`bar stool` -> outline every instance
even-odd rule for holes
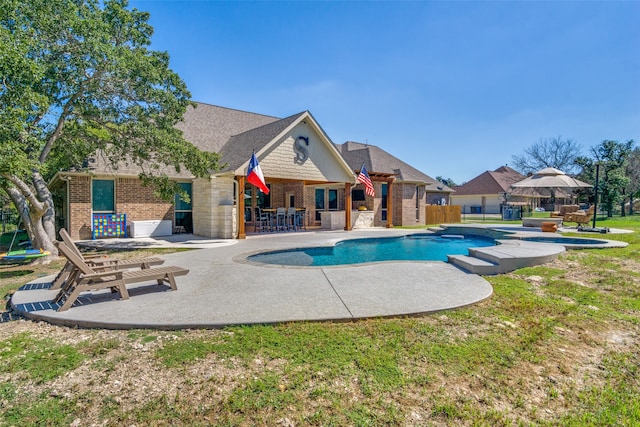
[[[258,232],[267,231],[271,231],[271,217],[269,213],[262,211],[260,207],[256,207],[256,214],[254,231],[260,231]]]
[[[295,207],[290,207],[287,209],[286,218],[287,228],[290,229],[297,230],[296,217],[296,211]]]
[[[281,228],[283,231],[289,227],[287,227],[286,216],[286,209],[284,207],[278,208],[277,207],[276,214],[276,222],[275,220],[276,231],[280,231]]]
[[[295,219],[296,225],[298,229],[302,229],[306,230],[306,208],[296,208]]]

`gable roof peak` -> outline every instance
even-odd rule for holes
[[[507,165],[503,165],[494,170],[494,172],[503,173],[516,173],[520,174],[516,170],[512,168]]]
[[[493,171],[486,171],[475,177],[461,186],[456,187],[456,195],[469,195],[488,194],[500,192],[508,192],[511,184],[524,179],[523,175],[506,165],[504,165]]]

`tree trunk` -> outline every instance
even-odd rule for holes
[[[34,185],[37,191],[38,199],[44,203],[44,210],[40,214],[37,223],[37,227],[33,227],[37,230],[34,234],[39,247],[56,255],[58,255],[57,249],[53,244],[56,238],[55,221],[55,212],[54,208],[53,197],[43,177],[38,173],[34,173]]]
[[[53,243],[55,240],[55,214],[54,207],[52,202],[53,198],[42,177],[35,172],[32,179],[36,188],[36,192],[30,196],[37,195],[37,206],[33,203],[29,204],[27,200],[27,195],[24,194],[15,187],[8,188],[7,192],[11,198],[20,216],[21,221],[24,228],[28,234],[33,248],[49,251],[51,255],[39,258],[35,262],[42,264],[47,264],[56,259],[58,255],[57,247]],[[29,200],[35,200],[31,197]]]
[[[58,258],[58,249],[53,243],[55,239],[50,237],[46,230],[55,226],[51,217],[31,218],[29,213],[27,213],[26,218],[22,216],[23,221],[31,242],[32,247],[35,249],[39,249],[50,252],[51,255],[39,258],[38,257],[36,262],[42,264],[47,264]]]

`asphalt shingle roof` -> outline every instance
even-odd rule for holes
[[[289,126],[305,113],[302,112],[281,120],[275,121],[247,131],[238,135],[232,136],[229,139],[219,151],[220,156],[223,163],[229,164],[223,171],[230,170],[235,170],[249,160],[249,154],[252,150],[259,151],[275,138]]]
[[[280,118],[253,113],[201,103],[197,103],[197,108],[187,107],[183,120],[175,126],[182,131],[185,139],[204,151],[210,151],[219,152],[231,137],[239,135],[253,129],[281,120]]]
[[[454,192],[454,190],[411,166],[376,146],[350,141],[344,143],[336,146],[338,150],[346,160],[349,165],[354,171],[359,171],[363,162],[370,174],[393,174],[399,182],[404,182],[419,183],[429,185],[428,191]]]
[[[495,194],[506,192],[510,192],[510,185],[522,180],[526,177],[508,166],[502,166],[494,171],[487,171],[479,175],[463,185],[455,187],[455,196],[468,195]]]
[[[183,120],[175,126],[182,131],[184,138],[202,151],[216,152],[220,153],[220,165],[228,164],[222,171],[234,170],[248,160],[252,149],[258,150],[262,148],[303,113],[297,114],[284,119],[201,103],[197,103],[195,108],[190,106],[184,114]],[[143,170],[130,162],[122,161],[115,170],[97,152],[90,165],[94,173],[104,173],[136,176]],[[183,169],[179,174],[171,167],[161,167],[160,170],[170,176],[186,178],[192,175],[189,171]]]
[[[201,150],[220,153],[220,165],[226,165],[220,172],[234,171],[248,161],[252,150],[258,152],[271,142],[288,127],[305,114],[310,116],[308,110],[282,119],[275,117],[201,103],[197,103],[195,107],[188,107],[183,119],[175,126],[182,131],[185,139]],[[352,170],[358,171],[364,161],[369,173],[376,174],[394,175],[399,182],[427,184],[429,191],[454,192],[450,188],[379,148],[375,146],[350,141],[335,146]],[[117,173],[121,175],[138,175],[142,168],[124,161],[115,171],[105,162],[96,157],[91,166],[95,173]],[[191,177],[190,172],[183,170],[179,174],[172,168],[163,168],[166,174],[173,177]]]

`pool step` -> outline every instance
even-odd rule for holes
[[[506,273],[520,268],[543,264],[551,261],[557,258],[565,249],[563,245],[529,242],[518,240],[498,240],[499,245],[469,249],[469,256],[459,255],[454,255],[448,256],[449,262],[472,273],[484,275],[492,275]]]
[[[471,273],[482,275],[491,275],[499,273],[499,266],[494,263],[475,257],[463,255],[448,255],[448,262],[461,268]]]

